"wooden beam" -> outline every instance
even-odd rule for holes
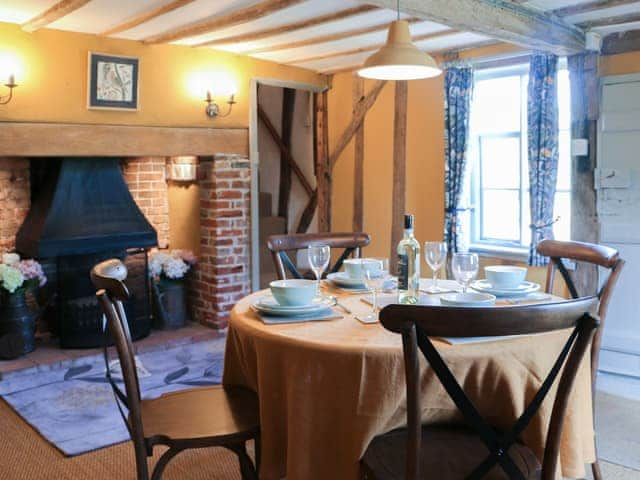
[[[610,55],[640,50],[640,30],[632,30],[630,31],[613,33],[604,37],[601,52],[604,55]]]
[[[353,189],[354,193],[353,200],[353,209],[352,228],[354,232],[361,232],[364,228],[364,214],[363,210],[364,196],[364,126],[363,123],[356,129],[354,136],[355,143],[354,158],[354,164]],[[353,109],[355,110],[360,101],[364,98],[364,79],[358,75],[354,73],[352,80]]]
[[[123,22],[102,32],[101,35],[106,36],[129,30],[137,26],[147,22],[153,19],[192,3],[194,0],[175,0],[171,2],[143,12],[126,21]]]
[[[250,32],[233,36],[225,37],[207,41],[193,45],[195,47],[207,47],[235,43],[239,43],[255,41],[274,36],[292,32],[348,18],[378,9],[377,7],[368,5],[361,5],[355,7],[325,15],[314,17],[300,21],[272,28]],[[250,52],[255,54],[255,51]]]
[[[296,230],[296,233],[306,233],[308,230],[311,222],[315,213],[317,206],[317,201],[318,197],[316,188],[313,195],[309,199],[307,204],[301,215],[298,227]]]
[[[219,29],[226,28],[250,22],[278,12],[283,9],[300,3],[305,0],[263,0],[262,2],[224,14],[220,15],[184,26],[156,35],[150,36],[143,41],[150,44],[166,43],[190,37],[206,34]]]
[[[602,27],[607,26],[618,25],[640,21],[640,13],[635,12],[633,13],[601,18],[596,19],[579,23],[578,25],[586,30],[591,29],[597,27]]]
[[[315,150],[314,154],[316,162],[317,180],[318,232],[327,232],[331,231],[331,207],[332,183],[328,143],[328,91],[314,94],[314,128]]]
[[[461,31],[470,31],[486,35],[499,40],[524,46],[528,48],[548,51],[558,54],[581,52],[585,49],[585,35],[581,29],[567,24],[551,14],[504,0],[404,0],[400,3],[403,12],[411,16],[422,18],[446,25]],[[367,3],[390,9],[396,9],[396,0],[367,0]]]
[[[354,108],[351,121],[345,129],[340,137],[329,158],[329,167],[331,172],[337,161],[356,131],[360,126],[364,120],[365,116],[368,111],[374,104],[376,100],[386,83],[384,80],[378,80],[371,89]]]
[[[293,171],[297,176],[306,192],[310,195],[312,195],[314,190],[306,179],[303,173],[295,160],[292,156],[290,151],[283,142],[278,132],[268,116],[259,104],[258,106],[258,116],[260,121],[262,121],[270,135],[279,148],[281,152],[283,152],[287,159]]]
[[[316,55],[296,58],[285,62],[287,64],[298,64],[327,59],[336,57],[345,56],[366,52],[378,50],[383,47],[386,43],[382,43],[364,47],[360,47],[352,49],[337,51]],[[413,36],[412,39],[415,42],[433,39],[447,36],[458,33],[456,30],[448,29],[447,30],[419,35]]]
[[[0,156],[18,156],[41,157],[71,156],[179,156],[187,153],[199,156],[209,156],[219,152],[227,152],[248,155],[248,132],[246,128],[235,129],[229,128],[193,128],[103,125],[52,123],[0,122]]]
[[[639,0],[597,0],[578,4],[552,10],[552,14],[562,17],[585,13],[589,13],[618,6],[626,5],[628,4],[635,3]]]
[[[289,207],[291,194],[292,180],[292,168],[290,160],[294,160],[291,156],[291,142],[296,90],[289,88],[284,88],[282,100],[281,133],[281,142],[284,147],[280,151],[280,169],[279,186],[278,209],[278,216],[286,218],[286,232],[288,232],[289,216]]]
[[[243,54],[251,55],[252,54],[277,51],[299,48],[311,45],[315,45],[323,43],[331,42],[347,38],[351,38],[360,35],[379,32],[386,32],[389,26],[389,22],[385,22],[373,26],[357,29],[345,31],[333,34],[323,35],[298,41],[284,43],[243,51]],[[414,18],[410,18],[405,20],[409,23],[421,22],[425,20]]]
[[[393,143],[393,172],[392,195],[392,218],[390,260],[396,258],[396,249],[398,244],[402,238],[404,225],[404,215],[406,212],[406,148],[407,126],[408,92],[408,81],[395,81],[395,97]]]
[[[33,32],[50,24],[87,4],[91,0],[61,0],[43,12],[27,21],[21,25],[22,29],[28,32]]]

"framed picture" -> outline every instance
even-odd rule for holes
[[[134,111],[138,110],[138,90],[139,58],[118,56],[89,52],[88,85],[88,109],[103,109],[126,110]]]

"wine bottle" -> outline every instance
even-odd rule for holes
[[[414,216],[410,214],[405,214],[404,219],[404,234],[402,239],[398,244],[397,249],[398,261],[397,265],[398,281],[398,302],[405,304],[418,304],[419,296],[420,262],[420,247],[419,243],[414,236]]]

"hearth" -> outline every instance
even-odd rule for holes
[[[157,233],[137,206],[123,178],[119,158],[95,158],[31,159],[32,206],[16,237],[16,250],[23,255],[40,259],[52,270],[49,292],[53,297],[47,316],[51,330],[59,335],[62,348],[86,348],[100,346],[102,342],[101,329],[102,314],[95,297],[95,292],[89,278],[89,272],[93,265],[108,258],[120,257],[130,269],[127,283],[133,296],[126,306],[132,336],[136,339],[146,336],[151,327],[148,277],[147,272],[147,249],[157,245]]]

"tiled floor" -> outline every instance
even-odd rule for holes
[[[54,368],[72,366],[78,359],[103,355],[100,348],[88,349],[60,349],[55,338],[45,337],[38,339],[36,349],[32,352],[15,360],[7,361],[0,361],[0,380],[18,372],[25,373],[33,369]],[[145,352],[168,348],[187,343],[220,337],[220,333],[214,330],[195,323],[191,323],[180,329],[163,331],[153,330],[149,336],[134,343],[137,353]]]

